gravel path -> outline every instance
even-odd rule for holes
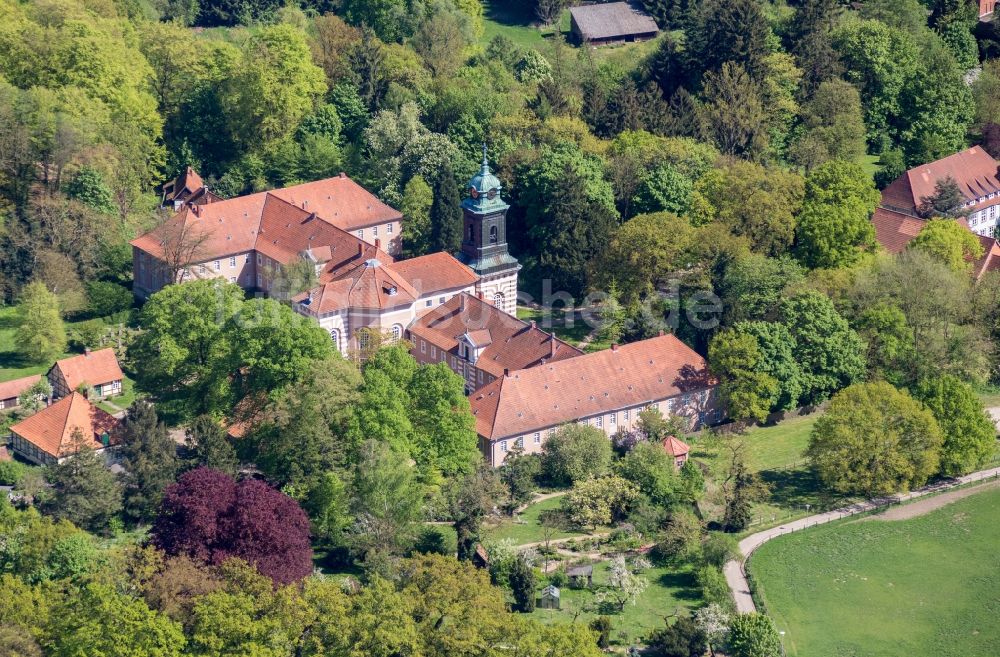
[[[1000,481],[994,480],[982,484],[961,489],[922,499],[912,503],[893,507],[880,514],[865,517],[860,521],[892,521],[905,520],[921,516],[972,495],[980,493],[986,490],[1000,488]]]

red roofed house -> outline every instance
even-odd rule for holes
[[[967,214],[968,224],[972,231],[980,235],[992,236],[1000,214],[1000,174],[997,169],[1000,164],[980,147],[976,146],[954,154],[945,158],[910,169],[884,189],[882,193],[881,207],[889,211],[917,218],[917,211],[925,197],[933,196],[937,182],[950,177],[956,181],[965,199],[964,209]]]
[[[100,452],[117,443],[118,420],[93,404],[79,393],[74,392],[11,427],[12,447],[14,452],[26,459],[45,466],[56,463],[76,453],[79,449],[76,433],[81,433],[85,444]]]
[[[498,467],[512,448],[521,447],[527,453],[539,453],[545,439],[564,423],[577,422],[601,428],[609,436],[619,429],[632,430],[641,410],[656,407],[664,414],[687,417],[692,428],[719,422],[723,415],[704,359],[673,335],[666,335],[508,373],[480,388],[469,397],[483,453],[489,463]]]
[[[17,407],[20,403],[19,399],[22,394],[30,389],[41,380],[41,375],[34,375],[3,382],[0,382],[0,410],[7,410]]]
[[[690,448],[687,444],[671,435],[664,439],[663,443],[664,449],[670,456],[674,458],[676,467],[681,468],[687,462]]]
[[[160,207],[170,207],[176,211],[186,204],[202,205],[223,200],[208,190],[200,176],[189,165],[182,174],[172,181],[163,185],[163,194]]]
[[[413,345],[412,354],[421,363],[445,362],[465,379],[468,393],[504,375],[504,371],[514,371],[582,355],[582,351],[537,328],[534,322],[530,324],[504,312],[488,302],[468,293],[461,293],[422,316],[408,328],[408,338]]]
[[[98,399],[121,394],[123,375],[113,349],[107,348],[92,352],[88,350],[83,354],[59,360],[50,368],[47,377],[52,389],[52,400],[59,399],[83,388],[93,391]]]

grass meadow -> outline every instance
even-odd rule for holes
[[[784,635],[786,653],[793,657],[990,657],[1000,654],[1000,623],[996,622],[1000,604],[1000,490],[982,492],[916,518],[901,521],[859,520],[840,522],[777,538],[756,551],[748,564],[760,598]]]

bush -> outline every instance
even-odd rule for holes
[[[590,622],[589,628],[598,635],[597,643],[598,647],[603,650],[607,650],[610,645],[610,636],[612,628],[612,619],[608,616],[599,616]]]
[[[548,578],[550,584],[560,588],[567,586],[569,579],[567,573],[562,569],[557,569],[549,574]]]
[[[0,485],[13,486],[17,486],[28,470],[28,466],[20,462],[11,460],[13,461],[0,461]]]
[[[542,471],[547,480],[556,486],[570,486],[579,481],[601,476],[607,472],[611,461],[611,449],[610,442],[602,430],[593,427],[575,424],[569,424],[559,428],[542,446]]]
[[[453,533],[436,526],[429,525],[422,528],[413,547],[413,552],[428,554],[438,554],[446,556],[451,556],[457,553],[457,542]]]
[[[116,283],[105,281],[88,282],[86,288],[89,312],[96,317],[103,317],[127,310],[133,305],[133,295],[128,289]]]

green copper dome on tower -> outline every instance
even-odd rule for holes
[[[470,179],[466,189],[466,197],[462,203],[463,207],[473,212],[480,213],[486,213],[501,210],[505,210],[509,207],[502,199],[500,193],[502,187],[500,181],[491,171],[488,163],[487,148],[484,142],[482,149],[483,155],[480,171]]]

